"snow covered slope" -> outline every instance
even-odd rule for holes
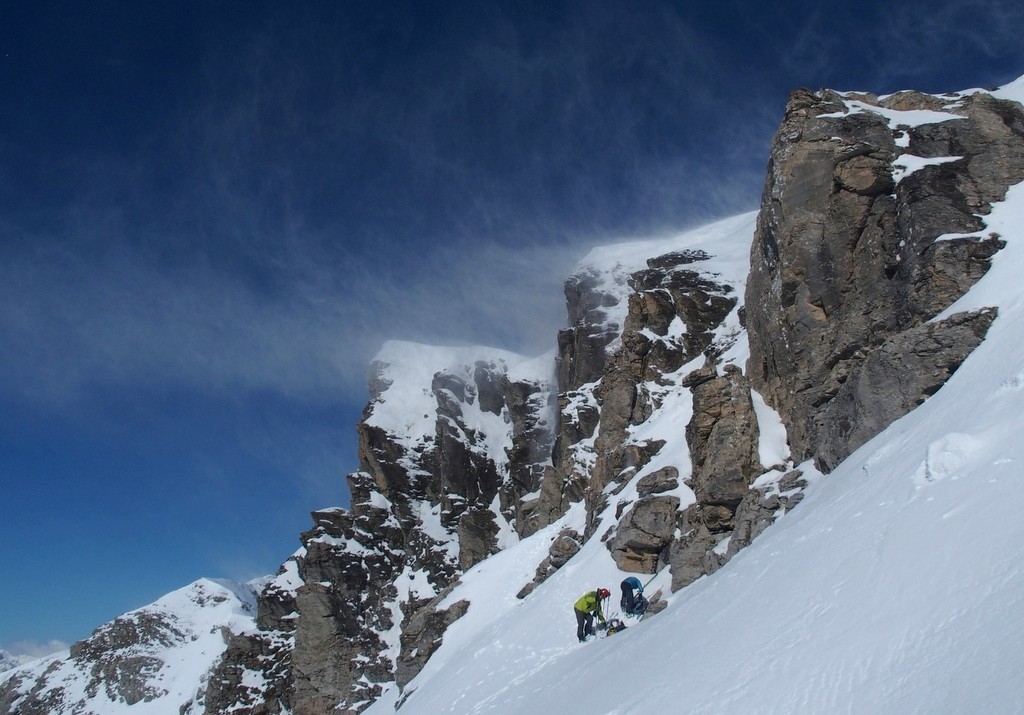
[[[946,712],[1020,713],[1024,682],[1019,676],[1020,643],[1024,642],[1024,534],[1022,481],[1024,412],[1024,298],[1019,277],[1024,271],[1024,185],[1017,185],[984,219],[987,231],[997,232],[1007,243],[984,278],[946,313],[998,305],[999,314],[983,343],[933,397],[860,448],[826,478],[814,478],[800,507],[784,516],[719,571],[672,595],[664,612],[606,640],[577,645],[571,603],[598,584],[614,589],[622,575],[610,566],[605,545],[596,539],[523,601],[514,599],[515,588],[558,529],[557,524],[475,567],[452,596],[480,604],[448,630],[442,647],[407,689],[402,713],[663,712],[726,713],[859,712],[867,713]],[[389,712],[395,701],[384,698],[369,710]],[[1002,92],[1019,101],[1013,85]]]
[[[70,651],[47,657],[0,675],[0,711],[16,713],[95,713],[105,715],[117,713],[146,714],[203,712],[203,696],[209,671],[225,650],[230,635],[254,628],[253,617],[256,590],[262,583],[240,584],[201,579],[140,609],[132,611],[97,629],[89,638],[73,645]]]

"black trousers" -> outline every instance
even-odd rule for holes
[[[622,596],[620,601],[620,605],[624,613],[628,615],[632,613],[635,607],[635,599],[632,586],[624,582],[621,584]]]
[[[595,632],[593,626],[593,614],[579,610],[574,608],[577,622],[577,636],[579,641],[584,641],[587,635],[593,635]]]

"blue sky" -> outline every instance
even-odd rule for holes
[[[313,508],[347,504],[343,475],[356,467],[354,425],[366,399],[366,365],[385,338],[494,345],[534,355],[552,348],[565,315],[560,283],[575,260],[593,244],[686,227],[757,207],[769,144],[790,90],[797,88],[942,91],[1001,84],[1024,74],[1024,9],[1016,2],[642,2],[354,3],[52,3],[6,2],[0,29],[0,542],[0,646],[25,652],[84,637],[96,625],[202,576],[246,578],[273,571],[296,547]]]

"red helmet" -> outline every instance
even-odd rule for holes
[[[610,591],[605,588],[599,588],[597,591],[598,596],[603,599],[604,598],[608,598],[610,595]]]

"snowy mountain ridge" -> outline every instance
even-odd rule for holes
[[[70,651],[39,659],[16,670],[0,674],[7,693],[0,703],[4,712],[31,713],[41,712],[164,713],[170,711],[203,712],[203,696],[209,672],[223,653],[231,634],[253,629],[256,591],[263,583],[242,584],[208,579],[201,579],[142,608],[127,613],[95,630],[89,638],[73,645]],[[42,695],[31,691],[18,697],[17,688],[38,679],[48,683],[48,692]]]
[[[35,658],[28,656],[23,656],[15,655],[5,650],[0,649],[0,673],[7,671],[26,664]]]
[[[1023,593],[1017,476],[1024,314],[1016,275],[1024,268],[1024,78],[996,92],[976,90],[946,95],[794,92],[772,146],[761,209],[674,236],[595,248],[565,283],[569,319],[555,353],[531,360],[499,350],[387,343],[370,368],[370,401],[358,426],[360,469],[349,476],[352,507],[317,510],[300,548],[262,588],[253,608],[231,590],[205,580],[99,629],[68,654],[0,675],[0,713],[148,711],[284,713],[571,711],[816,712],[1014,712],[1021,699],[1014,658],[1022,633],[1013,616]],[[585,591],[635,575],[648,584],[652,612],[610,640],[577,644],[571,606]]]

